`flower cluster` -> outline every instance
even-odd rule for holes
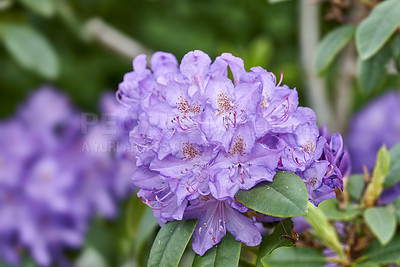
[[[53,261],[64,262],[61,251],[65,247],[75,248],[82,245],[85,232],[90,219],[96,214],[111,217],[116,214],[115,200],[125,196],[133,167],[130,160],[120,161],[119,156],[109,152],[99,153],[92,151],[88,152],[84,150],[88,143],[94,143],[94,136],[103,136],[95,131],[97,126],[90,127],[86,136],[82,134],[82,124],[81,115],[70,104],[67,98],[50,88],[46,87],[32,94],[28,102],[21,106],[15,117],[0,123],[0,259],[12,264],[17,264],[23,254],[29,252],[39,266],[49,266]],[[117,134],[109,137],[118,138]]]
[[[297,91],[281,84],[282,75],[278,83],[273,74],[260,67],[255,67],[247,72],[241,59],[224,52],[212,62],[208,55],[200,51],[186,53],[179,66],[177,59],[169,53],[158,52],[153,55],[148,69],[145,55],[137,56],[133,62],[133,71],[126,74],[118,89],[117,97],[121,104],[129,108],[132,114],[137,114],[138,123],[130,133],[130,139],[137,151],[137,168],[133,177],[134,184],[140,188],[138,195],[151,208],[160,225],[172,220],[199,219],[194,234],[193,250],[200,255],[219,242],[227,231],[240,241],[250,246],[258,245],[261,240],[261,234],[247,208],[235,200],[235,194],[240,190],[248,190],[263,181],[272,182],[277,170],[287,170],[295,172],[302,177],[307,186],[310,198],[316,205],[325,198],[331,197],[336,187],[342,188],[342,176],[340,166],[344,152],[340,135],[336,134],[328,141],[319,133],[314,112],[307,107],[299,107]]]

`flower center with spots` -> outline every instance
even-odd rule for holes
[[[314,143],[310,141],[307,141],[303,146],[304,153],[305,152],[309,154],[315,153],[314,152],[316,149],[316,147]]]
[[[270,106],[271,102],[270,98],[268,94],[263,94],[264,99],[261,101],[260,105],[265,109],[266,109]]]
[[[218,112],[219,114],[223,114],[236,111],[237,107],[231,98],[230,99],[226,93],[219,93],[217,97],[218,109],[219,107]]]
[[[231,155],[238,155],[243,156],[245,152],[246,148],[246,143],[245,143],[243,138],[239,135],[238,135],[235,140],[231,147],[230,154]]]
[[[209,194],[210,195],[202,196],[200,197],[200,201],[206,202],[207,201],[211,200],[213,197]]]
[[[178,109],[183,115],[186,115],[190,113],[193,114],[199,114],[201,110],[201,105],[198,103],[191,105],[187,99],[181,96],[178,98],[178,102],[176,102]]]
[[[192,160],[198,156],[201,156],[202,154],[202,152],[197,149],[192,143],[188,142],[184,142],[182,148],[182,152],[185,159],[189,161]]]
[[[318,180],[316,177],[311,177],[313,178],[308,179],[307,183],[312,187],[314,188]]]

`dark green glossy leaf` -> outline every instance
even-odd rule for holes
[[[236,195],[237,200],[246,206],[254,210],[264,214],[279,217],[288,217],[301,216],[306,214],[307,210],[308,194],[304,182],[296,174],[286,171],[281,171],[276,174],[272,183],[262,183],[249,190],[240,190]]]
[[[53,15],[55,10],[54,5],[54,0],[18,0],[21,2],[28,8],[42,16],[49,16]]]
[[[373,207],[365,210],[364,215],[365,221],[368,226],[381,243],[383,245],[387,245],[393,237],[395,233],[396,227],[396,218],[394,214],[385,207]]]
[[[195,267],[213,267],[211,266],[217,267],[238,266],[240,253],[241,249],[241,243],[235,240],[233,236],[227,233],[220,243],[215,246],[211,249],[206,252],[203,256],[196,255],[192,266]]]
[[[362,190],[364,186],[364,179],[363,175],[352,175],[348,178],[347,185],[347,190],[350,195],[351,199],[358,202],[361,196]]]
[[[366,260],[374,262],[384,264],[393,263],[400,260],[400,236],[398,233],[391,241],[390,243],[385,246],[382,246],[379,242],[375,241],[371,245],[367,250],[365,254]]]
[[[153,245],[151,249],[149,258],[148,263],[148,267],[156,266],[169,267],[178,266],[179,262],[192,235],[198,220],[182,220],[180,221],[174,221],[166,223],[160,230],[155,239]]]
[[[322,210],[327,218],[331,220],[340,221],[348,221],[353,219],[359,213],[358,209],[354,206],[350,204],[344,209],[342,210],[339,209],[337,200],[335,199],[327,199],[320,203],[318,207]]]
[[[389,58],[388,50],[384,48],[377,54],[370,58],[365,60],[359,59],[357,69],[357,76],[358,82],[362,90],[367,94],[369,94],[381,86],[385,80],[386,76],[386,64]]]
[[[6,48],[20,65],[41,75],[47,78],[54,78],[58,75],[59,69],[59,65],[58,58],[51,44],[38,32],[29,26],[9,23],[0,24],[0,39],[2,39]]]
[[[390,157],[390,168],[384,183],[384,187],[388,187],[395,184],[400,181],[400,143],[398,143],[390,149],[389,153]]]
[[[365,60],[371,57],[379,51],[384,45],[390,37],[400,25],[400,1],[396,0],[387,0],[377,5],[366,19],[364,19],[358,27],[356,34],[356,42],[358,51],[360,55],[361,59]]]
[[[289,240],[282,237],[284,235],[289,235],[291,232],[291,228],[292,230],[293,223],[290,218],[289,219],[285,219],[285,220],[278,223],[271,234],[263,238],[262,242],[259,249],[258,254],[256,265],[256,267],[261,267],[261,259],[265,256],[269,254],[274,250],[279,247],[284,246],[294,246],[293,242],[289,241]]]
[[[275,267],[279,266],[292,267],[322,267],[326,265],[326,261],[321,251],[316,250],[311,248],[301,247],[282,247],[276,249],[270,254],[260,259],[265,267]]]
[[[323,74],[335,58],[339,53],[353,37],[355,32],[356,27],[353,25],[346,25],[338,28],[328,33],[322,40],[318,45],[317,50],[315,63],[315,67],[316,71],[319,75]]]

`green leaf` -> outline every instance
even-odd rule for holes
[[[212,266],[219,267],[238,266],[241,248],[241,242],[236,241],[234,237],[227,233],[220,243],[215,246],[211,249],[206,252],[203,256],[196,255],[193,262],[193,267],[207,267]]]
[[[22,3],[28,8],[40,15],[44,16],[49,17],[53,15],[55,10],[54,0],[18,0]]]
[[[291,231],[293,224],[292,220],[289,218],[278,223],[271,234],[263,238],[262,242],[259,249],[258,254],[256,265],[256,267],[261,267],[261,259],[265,256],[269,254],[274,250],[279,247],[284,246],[294,246],[294,244],[290,241],[284,238],[281,237],[284,235],[288,235]]]
[[[396,0],[388,0],[382,2],[375,7],[367,18],[363,20],[357,29],[356,34],[356,42],[358,51],[362,60],[366,60],[376,54],[380,48],[384,46],[384,45],[390,37],[400,25],[400,1]]]
[[[400,236],[398,233],[391,241],[390,243],[385,246],[383,246],[378,242],[376,241],[372,243],[370,247],[366,250],[365,254],[366,260],[374,262],[384,264],[393,263],[400,260]]]
[[[363,175],[352,175],[348,178],[347,185],[347,191],[349,192],[351,199],[358,202],[361,196],[362,190],[364,186],[364,179]]]
[[[351,265],[351,267],[379,267],[381,266],[377,263],[373,262],[364,262],[362,263]]]
[[[260,213],[277,217],[292,217],[305,215],[307,211],[308,194],[304,182],[296,174],[286,171],[279,171],[275,176],[272,183],[265,182],[258,185],[249,190],[240,190],[235,196],[237,200],[246,206]]]
[[[389,153],[390,159],[390,168],[384,183],[384,187],[388,187],[393,185],[400,181],[400,143],[398,143],[390,149]]]
[[[348,221],[353,219],[359,213],[358,209],[354,206],[350,204],[348,204],[346,208],[342,210],[339,209],[337,200],[335,199],[327,199],[320,203],[318,207],[322,210],[327,218],[331,220],[340,221]]]
[[[52,79],[56,77],[59,71],[59,62],[56,54],[50,43],[38,32],[29,26],[9,23],[0,24],[0,38],[3,41],[6,48],[19,64],[27,69],[31,70],[47,78]]]
[[[368,209],[364,213],[364,218],[368,226],[381,243],[382,245],[386,245],[393,237],[395,233],[396,227],[396,218],[394,214],[385,207],[373,207]]]
[[[398,197],[393,203],[395,209],[395,213],[397,218],[397,222],[400,223],[400,197]]]
[[[178,266],[179,262],[192,235],[196,225],[198,221],[194,220],[183,220],[179,221],[174,221],[166,223],[160,230],[155,239],[153,245],[151,249],[149,258],[148,263],[148,267],[156,266],[160,266],[164,267],[168,266]]]
[[[390,156],[384,144],[378,152],[376,162],[372,175],[372,180],[369,184],[366,191],[365,196],[365,207],[369,207],[373,206],[376,200],[380,195],[383,189],[383,185],[388,172],[390,167]]]
[[[265,267],[274,267],[278,266],[293,267],[322,267],[326,265],[326,261],[321,251],[316,250],[311,248],[301,247],[282,247],[275,250],[270,254],[260,259]]]
[[[387,49],[383,48],[379,53],[375,55],[371,58],[364,60],[359,59],[357,65],[358,63],[357,70],[357,77],[359,85],[363,91],[367,94],[369,94],[378,88],[382,85],[386,78],[386,64],[390,56]]]
[[[326,35],[318,45],[316,54],[315,63],[315,68],[318,75],[323,74],[339,53],[353,37],[355,32],[356,27],[353,25],[346,25],[338,28],[332,31]]]

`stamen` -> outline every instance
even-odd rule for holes
[[[279,83],[275,86],[278,87],[279,87],[283,79],[283,73],[280,73],[281,75]]]

